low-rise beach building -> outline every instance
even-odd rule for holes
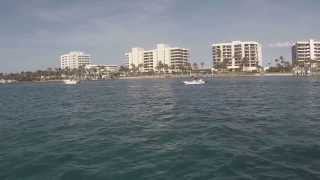
[[[90,65],[86,65],[85,68],[87,70],[102,70],[110,72],[115,72],[119,71],[119,67],[120,69],[119,65],[106,65],[102,64],[98,65],[94,64],[88,64]]]
[[[112,75],[113,74],[119,71],[120,67],[121,66],[115,65],[105,65],[101,64],[101,65],[90,64],[85,66],[85,70],[86,78],[89,79],[107,79],[111,77]]]

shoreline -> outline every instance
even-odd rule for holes
[[[163,80],[174,79],[184,79],[189,78],[193,76],[201,78],[227,78],[248,77],[297,77],[290,73],[254,73],[250,74],[234,73],[217,73],[217,74],[210,75],[212,74],[202,75],[197,74],[189,75],[174,75],[170,74],[156,75],[143,75],[133,76],[121,77],[113,79],[92,80],[81,80],[84,81],[100,81],[121,80],[137,80],[142,79],[140,80],[146,79],[144,80],[151,79],[159,79]],[[31,81],[17,81],[13,83],[3,83],[6,84],[11,84],[30,83],[35,83],[39,84],[46,83],[61,83],[64,81],[60,79],[58,80],[51,80]],[[306,77],[315,77],[319,75],[315,75],[313,76],[303,76]]]
[[[293,77],[295,76],[291,73],[262,73],[248,74],[230,73],[218,73],[220,74],[206,75],[147,75],[137,76],[121,77],[117,79],[122,80],[141,79],[174,79],[189,78],[192,76],[194,76],[204,78],[226,77]]]

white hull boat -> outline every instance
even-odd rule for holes
[[[0,84],[10,84],[18,82],[15,80],[8,80],[0,79]]]
[[[204,84],[207,82],[201,79],[197,79],[199,80],[184,81],[184,84],[187,85],[199,85]]]
[[[78,80],[64,80],[64,82],[63,80],[64,84],[71,85],[79,84],[81,82]]]

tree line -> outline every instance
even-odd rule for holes
[[[98,69],[87,69],[83,67],[79,67],[81,68],[74,69],[64,68],[66,69],[56,68],[48,68],[45,70],[27,71],[23,71],[15,73],[0,73],[0,79],[8,80],[25,81],[34,81],[53,80],[74,79],[89,80],[96,79],[94,80],[113,78],[119,76],[119,72],[114,72],[102,71]]]

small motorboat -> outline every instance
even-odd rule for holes
[[[0,84],[10,84],[18,82],[15,80],[10,80],[0,79]]]
[[[73,85],[78,84],[81,82],[78,80],[74,80],[66,79],[68,80],[63,80],[63,83],[69,85]]]
[[[199,85],[204,84],[207,82],[201,79],[194,79],[190,81],[184,81],[184,84],[187,85]]]

